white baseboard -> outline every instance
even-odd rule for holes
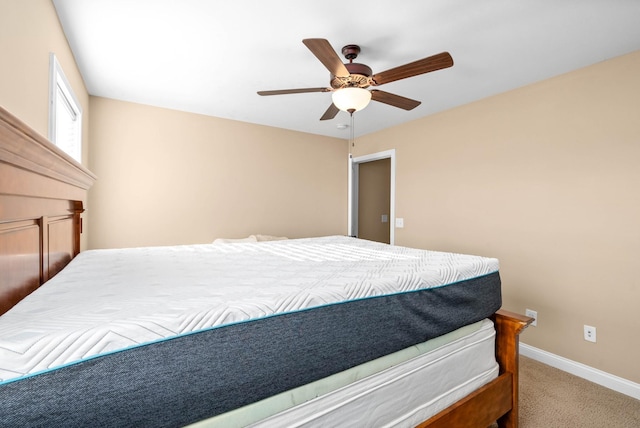
[[[568,359],[531,346],[524,343],[520,343],[520,354],[577,376],[632,397],[640,400],[640,384],[625,379]]]

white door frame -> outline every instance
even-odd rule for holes
[[[396,164],[395,149],[391,149],[385,151],[361,156],[353,158],[349,155],[348,196],[348,235],[353,236],[358,235],[358,188],[359,164],[384,159],[390,159],[390,211],[389,216],[390,240],[390,244],[394,246],[395,236],[395,184]]]

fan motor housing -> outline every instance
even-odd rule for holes
[[[347,77],[339,77],[332,75],[331,78],[330,84],[333,89],[339,89],[347,87],[356,87],[365,88],[371,85],[372,69],[365,64],[355,63],[344,63],[345,66],[351,75]]]

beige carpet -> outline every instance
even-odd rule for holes
[[[520,356],[520,428],[527,428],[591,428],[640,428],[640,401],[526,357]]]

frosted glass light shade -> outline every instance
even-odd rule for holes
[[[332,97],[333,104],[339,109],[341,110],[350,112],[362,110],[368,105],[371,99],[371,92],[362,88],[352,87],[354,88],[345,88],[339,89],[333,92]]]

